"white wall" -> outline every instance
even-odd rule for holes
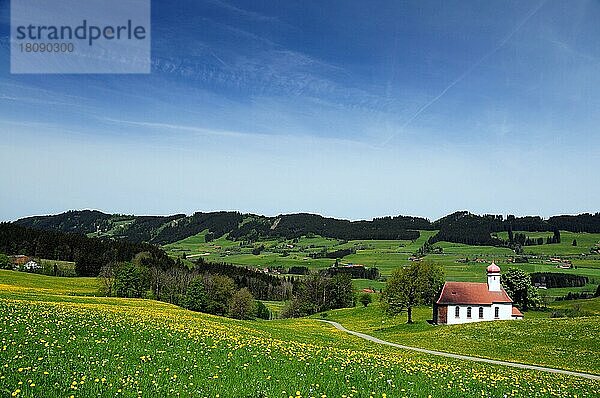
[[[484,306],[474,305],[458,305],[460,309],[459,319],[455,317],[455,309],[457,305],[448,305],[447,320],[447,324],[458,324],[483,321],[502,320],[508,320],[512,319],[512,303],[503,303],[501,304],[496,304]],[[471,318],[467,318],[467,310],[468,306],[472,308]],[[483,319],[479,319],[479,308],[483,306]],[[495,319],[494,314],[496,306],[499,310],[499,317]]]

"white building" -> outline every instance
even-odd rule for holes
[[[487,283],[457,282],[445,282],[439,298],[433,306],[433,318],[435,324],[457,324],[473,322],[499,320],[523,319],[523,314],[514,306],[512,300],[501,286],[500,281],[500,268],[493,262],[487,269]]]
[[[23,269],[27,271],[36,271],[42,268],[43,267],[36,262],[32,260],[31,260],[29,261],[23,265]]]

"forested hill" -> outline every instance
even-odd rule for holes
[[[306,213],[283,215],[272,217],[223,211],[206,213],[198,212],[190,216],[179,214],[171,216],[137,216],[116,214],[112,215],[93,210],[71,211],[56,215],[27,217],[17,220],[15,224],[26,227],[47,230],[53,230],[85,234],[89,236],[107,236],[137,243],[144,242],[159,244],[172,243],[204,231],[208,230],[211,236],[217,238],[227,234],[233,240],[257,240],[275,237],[291,239],[312,233],[327,237],[343,239],[415,239],[419,237],[419,229],[432,229],[431,222],[425,218],[401,216],[377,218],[370,221],[353,221],[330,218]]]
[[[228,211],[212,212],[198,212],[191,215],[179,214],[168,216],[139,216],[116,214],[108,214],[94,210],[70,211],[57,215],[29,217],[14,221],[18,225],[31,228],[85,234],[89,236],[110,237],[136,243],[147,242],[161,245],[178,241],[206,230],[210,231],[208,238],[217,238],[227,234],[230,239],[249,241],[280,237],[290,239],[310,234],[340,239],[393,239],[412,240],[419,237],[419,230],[440,230],[433,240],[482,245],[502,244],[493,236],[496,231],[546,231],[565,230],[575,232],[600,232],[600,213],[556,216],[545,219],[538,216],[521,217],[496,215],[477,215],[464,211],[456,212],[433,222],[421,217],[400,216],[376,218],[372,220],[352,221],[325,217],[307,213],[289,214],[272,217]]]
[[[105,238],[91,238],[81,234],[30,228],[10,223],[0,223],[0,253],[13,254],[22,254],[44,259],[70,261],[75,262],[75,270],[79,276],[96,276],[103,266],[112,262],[129,261],[136,255],[140,253],[146,253],[152,259],[153,263],[166,269],[175,264],[160,247],[145,243],[135,243]]]

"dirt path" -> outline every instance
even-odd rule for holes
[[[555,373],[584,378],[595,380],[600,380],[600,375],[589,374],[585,373],[571,371],[524,364],[483,358],[449,353],[408,346],[398,344],[379,339],[375,337],[362,333],[346,329],[340,324],[334,321],[322,320],[318,320],[327,323],[339,330],[356,336],[375,343],[381,344],[403,349],[415,351],[428,354],[447,357],[456,359],[481,362],[524,369]]]

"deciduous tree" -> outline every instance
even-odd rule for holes
[[[183,300],[183,305],[184,307],[193,311],[205,311],[207,306],[207,297],[204,285],[203,278],[197,275],[190,283],[187,290]]]
[[[229,313],[231,317],[238,319],[249,319],[253,317],[254,313],[255,305],[254,298],[250,292],[247,288],[242,288],[235,293],[232,298],[230,304]]]
[[[236,291],[236,286],[233,280],[227,276],[219,275],[210,275],[205,278],[204,283],[206,290],[208,302],[207,303],[207,312],[214,314],[226,316],[228,312],[231,300]]]
[[[396,315],[406,310],[408,315],[407,323],[413,323],[412,318],[412,307],[422,304],[430,304],[441,288],[444,280],[444,274],[443,270],[440,266],[433,263],[423,261],[414,263],[410,266],[396,269],[392,274],[382,295],[382,301],[387,313],[391,315]]]
[[[523,270],[515,268],[511,268],[501,276],[502,287],[503,287],[516,305],[520,306],[523,310],[527,310],[530,308],[536,308],[542,305],[542,301],[536,288],[532,284],[530,275],[524,272]]]

